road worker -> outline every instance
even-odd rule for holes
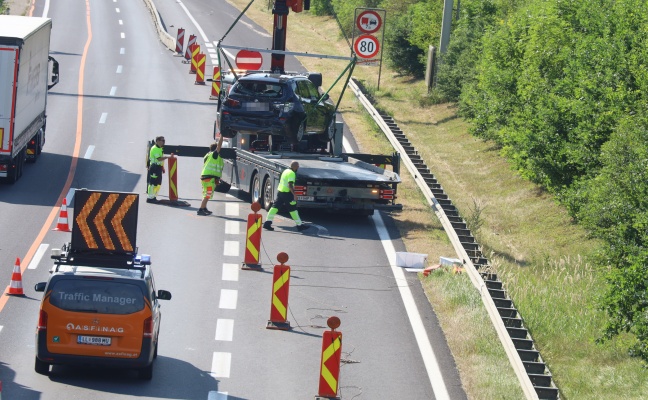
[[[201,205],[196,215],[206,216],[213,213],[207,209],[208,200],[212,198],[221,177],[224,165],[224,161],[220,156],[223,140],[223,136],[221,135],[217,143],[215,143],[210,146],[210,150],[204,157],[204,165],[201,174],[201,180],[203,197]]]
[[[299,168],[299,164],[297,161],[293,161],[288,169],[283,171],[277,189],[277,195],[272,207],[268,212],[267,219],[263,226],[267,230],[273,231],[272,222],[280,207],[286,207],[296,224],[298,231],[302,231],[308,228],[308,225],[303,224],[299,216],[297,209],[297,195],[295,194],[294,185],[296,178],[296,173]]]
[[[165,143],[165,139],[162,135],[155,138],[155,143],[151,148],[149,154],[149,161],[147,185],[147,203],[159,203],[156,197],[162,182],[162,176],[165,171],[164,168],[164,160],[165,160],[173,156],[173,153],[169,156],[164,156],[163,147]]]

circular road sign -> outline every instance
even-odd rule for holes
[[[243,49],[238,52],[235,59],[236,64],[238,68],[245,70],[258,70],[262,67],[263,59],[261,53],[256,51],[245,50]]]
[[[370,59],[374,57],[378,54],[380,49],[380,45],[378,39],[371,35],[366,34],[360,36],[356,38],[354,45],[354,50],[358,57],[366,59]]]
[[[376,11],[372,10],[366,10],[359,14],[356,20],[356,25],[361,32],[366,33],[375,33],[381,28],[382,24],[382,20],[380,16]]]

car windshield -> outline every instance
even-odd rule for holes
[[[277,98],[282,97],[283,93],[282,85],[259,81],[238,81],[232,89],[232,93],[235,93],[248,96],[252,96],[256,98]]]
[[[65,279],[57,281],[51,291],[50,298],[50,304],[66,311],[87,312],[106,314],[130,314],[142,310],[144,306],[144,297],[140,288],[135,285],[117,281],[86,279]]]

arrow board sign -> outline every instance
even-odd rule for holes
[[[138,210],[138,194],[130,193],[94,191],[88,190],[76,190],[71,244],[72,250],[79,251],[108,251],[116,253],[133,253],[136,249],[136,241]]]

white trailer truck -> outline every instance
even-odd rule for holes
[[[13,183],[21,177],[25,162],[36,162],[45,142],[47,93],[58,81],[58,62],[49,56],[52,21],[48,18],[0,15],[0,180]]]

